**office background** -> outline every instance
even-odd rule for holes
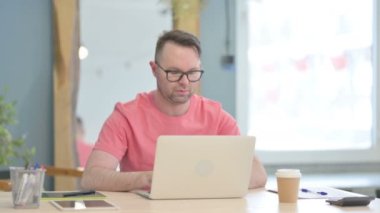
[[[36,161],[53,164],[53,146],[54,142],[53,127],[53,73],[53,35],[52,14],[52,4],[50,0],[36,0],[32,1],[16,0],[1,0],[0,5],[0,89],[8,87],[7,99],[17,101],[16,107],[18,123],[17,128],[12,126],[12,131],[17,136],[25,134],[28,146],[35,146],[37,150]],[[209,98],[217,100],[222,103],[225,109],[234,116],[236,116],[236,87],[235,83],[236,73],[221,63],[221,59],[225,54],[225,45],[227,33],[231,38],[231,50],[234,51],[234,13],[235,1],[230,1],[230,19],[227,24],[225,4],[218,0],[207,0],[202,9],[201,20],[200,38],[204,50],[202,58],[203,66],[207,72],[202,81],[202,94]],[[379,164],[359,164],[344,168],[342,170],[373,172],[379,171]],[[326,169],[326,167],[313,165],[311,170],[318,172]],[[276,167],[267,166],[269,173]],[[334,172],[334,167],[329,167],[330,172]],[[226,29],[227,25],[232,27]]]
[[[17,101],[16,107],[18,123],[17,128],[11,128],[16,136],[25,134],[29,145],[38,147],[37,161],[52,164],[53,154],[53,96],[52,92],[53,48],[52,3],[48,0],[25,1],[21,0],[2,0],[0,4],[0,60],[1,72],[0,85],[1,89],[7,87],[7,99]],[[235,116],[235,73],[224,69],[220,62],[224,51],[224,40],[225,28],[224,5],[214,1],[208,1],[202,11],[201,22],[201,34],[200,38],[204,49],[202,60],[207,73],[202,80],[202,94],[210,98],[220,101],[228,112]]]

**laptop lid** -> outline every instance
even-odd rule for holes
[[[151,190],[149,198],[154,199],[173,199],[196,198],[224,198],[241,197],[245,195],[248,191],[250,177],[255,144],[255,138],[252,136],[201,136],[160,136],[157,141],[155,160],[153,173]]]

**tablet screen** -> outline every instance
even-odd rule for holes
[[[66,201],[51,201],[51,203],[59,209],[62,210],[80,210],[89,209],[87,210],[96,209],[100,209],[107,210],[118,209],[115,205],[105,200],[70,200]]]

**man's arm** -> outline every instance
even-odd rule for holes
[[[264,187],[267,181],[267,175],[265,170],[262,164],[258,158],[256,157],[258,156],[254,156],[253,162],[252,165],[252,170],[250,182],[249,187],[250,189]]]
[[[84,189],[90,189],[108,191],[128,191],[136,189],[149,188],[151,183],[152,172],[121,172],[115,171],[119,163],[117,159],[109,153],[97,150],[94,150],[91,154],[88,160],[82,177],[81,184]]]

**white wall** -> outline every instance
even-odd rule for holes
[[[114,0],[110,1],[100,0],[81,0],[81,32],[82,44],[88,48],[89,52],[88,58],[81,62],[81,69],[80,84],[78,98],[77,115],[81,117],[84,123],[87,140],[91,143],[95,143],[102,124],[109,115],[118,101],[125,102],[134,98],[137,93],[154,89],[156,85],[149,66],[149,61],[154,59],[155,43],[162,31],[171,29],[172,24],[171,15],[171,11],[164,3],[160,3],[156,0],[141,0],[137,1],[125,0]]]

